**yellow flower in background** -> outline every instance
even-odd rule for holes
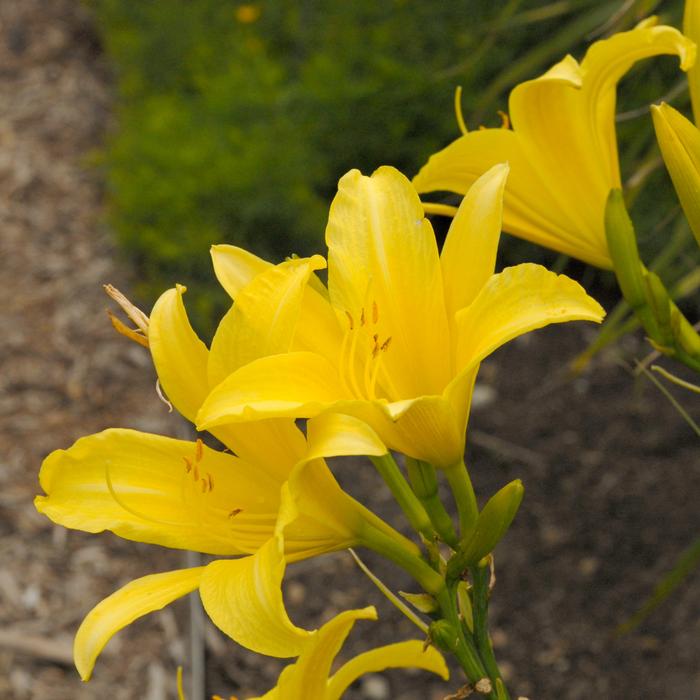
[[[679,55],[681,69],[688,70],[695,61],[695,44],[670,26],[655,26],[653,17],[633,29],[594,43],[579,64],[570,54],[537,79],[524,82],[513,89],[509,98],[509,114],[512,128],[490,128],[466,133],[443,150],[433,155],[413,180],[418,193],[446,191],[464,194],[481,173],[496,163],[507,161],[512,168],[505,194],[503,225],[505,231],[600,267],[609,269],[612,265],[606,242],[604,223],[605,204],[610,190],[621,186],[614,119],[617,83],[638,60],[661,54]]]
[[[664,161],[668,170],[691,229],[700,246],[700,130],[678,111],[666,104],[651,107],[655,130]]]
[[[389,668],[418,668],[433,672],[447,681],[449,673],[442,655],[433,646],[426,646],[423,641],[413,640],[384,646],[362,653],[344,664],[331,676],[331,666],[356,620],[374,620],[378,617],[373,606],[364,609],[347,611],[338,615],[309,636],[298,660],[283,670],[275,687],[262,696],[251,700],[339,700],[352,683],[363,674],[379,672]]]
[[[196,416],[199,429],[215,430],[230,424],[279,417],[309,418],[328,411],[352,415],[371,425],[386,446],[445,469],[461,463],[472,388],[480,361],[508,340],[551,323],[580,319],[599,322],[605,312],[576,282],[528,263],[493,274],[501,223],[502,194],[509,168],[499,164],[477,180],[464,198],[441,253],[413,185],[394,168],[382,167],[369,178],[354,170],[343,177],[331,208],[325,237],[329,248],[328,290],[315,275],[298,275],[298,267],[317,263],[293,260],[274,267],[234,247],[216,247],[213,252],[218,278],[236,301],[211,343],[210,387],[218,381]],[[235,372],[218,366],[215,357],[234,359]],[[274,339],[264,353],[258,344],[267,337]],[[253,277],[243,293],[237,294],[242,282]]]
[[[214,623],[239,643],[258,652],[278,656],[297,656],[306,633],[293,626],[287,617],[279,590],[286,562],[363,544],[365,537],[377,532],[413,555],[418,548],[341,490],[322,458],[358,449],[364,454],[384,454],[386,449],[371,432],[354,429],[352,446],[342,441],[343,429],[334,430],[335,441],[310,429],[308,442],[290,419],[276,419],[243,426],[223,427],[215,433],[236,455],[220,452],[203,444],[128,430],[110,430],[78,440],[70,449],[54,451],[43,463],[39,481],[46,495],[35,498],[36,508],[58,524],[90,532],[111,531],[124,538],[171,547],[240,558],[215,561],[205,566],[151,575],[133,581],[97,605],[84,620],[75,639],[75,663],[83,679],[89,679],[96,659],[107,641],[124,626],[198,588],[205,608]],[[195,335],[185,314],[181,287],[164,293],[150,317],[138,316],[142,337],[150,348],[164,388],[182,415],[193,416],[207,391],[208,350]]]
[[[686,0],[684,9],[683,26],[683,34],[697,45],[700,41],[700,0]],[[700,65],[694,64],[688,71],[688,82],[693,112],[696,124],[700,121]]]

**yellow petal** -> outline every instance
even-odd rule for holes
[[[498,164],[485,173],[471,186],[463,200],[447,234],[440,258],[445,289],[445,295],[448,318],[451,324],[457,311],[470,304],[486,281],[494,272],[496,256],[502,223],[503,196],[509,169],[508,164]]]
[[[130,430],[114,429],[82,438],[67,450],[57,450],[46,458],[40,471],[40,483],[47,495],[37,497],[35,503],[38,510],[55,522],[68,527],[94,533],[109,530],[126,539],[215,554],[236,554],[254,551],[273,534],[279,503],[280,482],[269,478],[259,468],[231,455],[218,452],[200,444]]]
[[[134,580],[102,601],[88,613],[77,632],[74,642],[74,659],[77,670],[84,681],[89,680],[97,657],[114,634],[143,615],[161,609],[175,600],[196,589],[199,583],[204,567],[198,567],[147,576]]]
[[[329,403],[348,396],[340,385],[336,368],[320,355],[307,352],[292,352],[258,359],[236,371],[214,389],[207,398],[197,417],[198,429],[206,429],[229,422],[254,420],[258,418],[287,416],[300,417],[311,417],[322,411]]]
[[[432,672],[440,676],[446,681],[449,677],[449,672],[444,659],[438,650],[431,646],[426,646],[423,641],[412,640],[384,646],[370,650],[355,657],[344,665],[331,677],[324,700],[339,700],[343,694],[357,678],[365,674],[381,672],[389,668],[418,668]]]
[[[375,608],[371,606],[363,609],[344,611],[325,624],[309,639],[305,649],[297,661],[285,670],[279,679],[278,688],[279,697],[285,700],[326,700],[328,682],[331,666],[355,622],[360,619],[375,620],[377,616]]]
[[[388,450],[376,433],[367,423],[355,417],[338,413],[325,413],[309,420],[307,424],[307,452],[304,458],[308,461],[319,458],[356,455],[379,456],[386,454]]]
[[[238,643],[255,652],[280,657],[293,657],[301,653],[309,637],[309,632],[297,627],[289,620],[284,606],[281,588],[285,570],[282,539],[275,535],[255,555],[235,560],[219,560],[208,565],[202,575],[200,585],[200,593],[205,610],[216,626]]]
[[[281,509],[286,511],[279,519],[284,519],[285,551],[288,560],[295,560],[315,554],[361,545],[363,536],[369,526],[380,531],[413,554],[419,554],[415,545],[341,489],[322,458],[355,455],[385,455],[388,450],[376,434],[366,423],[351,416],[337,413],[328,413],[309,420],[307,426],[308,449],[303,461],[293,470],[288,482],[283,488]]]
[[[464,433],[465,426],[458,423],[457,416],[450,402],[441,396],[423,396],[408,400],[392,403],[382,407],[384,415],[382,422],[375,420],[372,425],[387,445],[409,456],[428,462],[437,468],[450,468],[463,459],[465,438]]]
[[[697,45],[700,41],[700,0],[685,0],[683,23],[683,34]],[[693,111],[696,123],[700,123],[700,64],[696,61],[688,71],[688,83]]]
[[[550,324],[574,320],[601,321],[605,312],[595,300],[588,296],[579,284],[563,275],[557,275],[538,265],[528,263],[508,268],[492,276],[472,304],[457,314],[459,337],[456,366],[462,371],[470,370],[491,353],[506,342],[522,334]]]
[[[215,274],[219,282],[232,299],[235,300],[241,290],[252,281],[255,276],[271,268],[272,264],[262,259],[250,252],[235,246],[224,244],[211,246],[211,255]]]
[[[312,350],[322,354],[332,361],[337,357],[337,348],[342,338],[335,314],[328,300],[328,292],[318,278],[312,273],[303,296],[301,312],[294,340],[294,349]],[[255,276],[273,267],[272,264],[240,248],[228,245],[214,245],[211,251],[216,275],[222,285],[233,299],[237,298],[242,289],[252,281]]]
[[[346,312],[352,316],[355,325],[371,328],[366,335],[377,334],[380,343],[391,336],[391,345],[383,358],[383,366],[400,398],[439,391],[447,382],[449,368],[437,359],[446,346],[448,335],[441,275],[437,247],[431,226],[424,217],[421,203],[409,181],[395,169],[383,166],[369,178],[354,169],[341,178],[336,196],[331,206],[326,234],[329,251],[329,290],[332,302],[342,315]],[[361,352],[370,353],[367,346]]]
[[[700,245],[700,130],[675,109],[666,104],[651,107],[656,134],[663,157],[689,224]]]
[[[235,303],[219,325],[212,343],[208,364],[208,380],[210,386],[215,386],[240,367],[260,357],[287,352],[291,348],[300,314],[302,301],[309,277],[313,271],[325,267],[325,260],[319,255],[306,259],[293,259],[269,268],[258,275],[238,293]]]
[[[208,350],[191,327],[181,298],[186,289],[180,284],[175,289],[171,289],[162,294],[154,306],[150,317],[149,334],[149,344],[160,383],[168,398],[182,415],[193,422],[197,412],[207,394],[208,388],[207,372]]]
[[[415,188],[422,193],[441,191],[449,191],[465,194],[473,183],[486,171],[499,163],[508,162],[510,169],[504,198],[503,229],[514,235],[583,259],[594,264],[610,264],[607,256],[603,256],[596,250],[588,250],[585,243],[572,227],[569,214],[561,206],[543,178],[529,158],[524,152],[518,135],[508,129],[499,128],[469,132],[432,156],[414,179]]]

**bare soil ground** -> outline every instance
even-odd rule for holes
[[[113,425],[181,435],[184,427],[155,396],[154,375],[144,352],[115,335],[106,321],[102,282],[129,287],[129,269],[115,261],[115,247],[100,221],[102,196],[99,173],[84,163],[103,138],[110,116],[109,76],[88,14],[76,0],[4,0],[0,5],[0,232],[3,293],[0,351],[0,698],[56,700],[99,698],[163,700],[174,697],[175,666],[189,666],[187,605],[177,604],[124,630],[109,645],[89,684],[82,684],[71,664],[71,639],[82,617],[97,601],[134,577],[184,565],[184,554],[123,541],[109,534],[94,536],[55,528],[32,508],[39,465],[45,455],[81,436]],[[591,329],[573,326],[543,330],[498,352],[482,369],[478,404],[473,413],[468,456],[479,495],[483,499],[514,477],[523,478],[527,494],[514,528],[497,551],[497,581],[492,607],[494,645],[514,691],[535,700],[633,699],[668,700],[700,698],[700,579],[697,572],[635,632],[618,640],[613,628],[633,613],[657,581],[700,530],[700,463],[697,440],[662,396],[645,381],[636,381],[608,355],[575,381],[562,375],[562,367],[582,346]],[[383,623],[359,623],[344,654],[417,635],[342,553],[290,566],[285,592],[295,622],[315,626],[345,608],[376,604]],[[265,691],[283,664],[239,650],[206,625],[207,693],[245,697]],[[350,700],[440,700],[449,690],[422,674],[398,671],[365,679],[348,693]],[[397,514],[367,462],[339,460],[332,465],[342,483],[361,500],[397,523]],[[401,576],[368,554],[367,560],[385,580],[410,589]],[[630,340],[625,351],[641,356],[646,352],[640,341]],[[699,405],[683,397],[697,419]],[[462,684],[456,674],[449,691]]]

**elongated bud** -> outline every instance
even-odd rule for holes
[[[645,286],[643,276],[643,269],[639,256],[635,232],[632,222],[627,212],[621,190],[617,189],[612,189],[609,194],[606,205],[605,214],[605,226],[608,245],[618,283],[625,298],[632,308],[636,310],[646,304]]]
[[[447,570],[448,577],[454,579],[459,578],[464,570],[475,564],[490,553],[506,533],[520,505],[524,492],[521,480],[515,480],[501,489],[488,501],[479,515],[471,537],[461,544],[458,550],[448,563]]]
[[[660,106],[653,105],[651,109],[655,130],[664,161],[672,180],[690,227],[700,246],[700,130],[678,111],[663,102]]]

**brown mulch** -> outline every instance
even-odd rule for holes
[[[82,684],[71,664],[71,639],[81,619],[97,601],[134,577],[184,565],[184,555],[103,535],[91,536],[56,528],[33,510],[38,468],[45,455],[81,436],[113,425],[181,435],[184,427],[155,396],[154,375],[145,352],[114,334],[106,318],[102,282],[128,287],[129,271],[115,261],[115,247],[101,220],[102,195],[99,174],[85,165],[92,149],[99,147],[110,119],[110,80],[89,15],[77,0],[5,0],[0,3],[0,230],[3,295],[0,350],[0,698],[56,700],[99,698],[164,700],[175,697],[175,667],[189,664],[187,604],[180,604],[150,616],[117,635],[99,662],[90,684]],[[468,455],[479,495],[483,498],[516,476],[524,480],[527,495],[511,533],[497,551],[497,581],[492,608],[494,645],[513,691],[536,700],[614,699],[669,700],[700,698],[700,577],[697,572],[635,632],[622,639],[614,638],[614,627],[631,615],[687,544],[700,532],[698,440],[664,399],[647,381],[636,381],[607,354],[589,372],[573,381],[561,374],[562,364],[582,347],[591,329],[575,326],[544,330],[508,346],[483,366]],[[357,571],[345,553],[290,566],[285,591],[291,614],[298,625],[315,626],[345,608],[376,604],[384,623],[359,622],[345,654],[418,635]],[[271,685],[282,663],[238,650],[209,625],[206,634],[208,694],[259,695]],[[349,700],[438,700],[463,684],[457,674],[448,687],[419,673],[399,671],[366,678],[348,693]],[[367,462],[335,461],[332,466],[347,489],[394,523],[401,521]],[[366,560],[384,580],[410,590],[410,583],[368,554]],[[629,340],[627,353],[645,354],[640,341]],[[697,419],[698,399],[681,396]]]

